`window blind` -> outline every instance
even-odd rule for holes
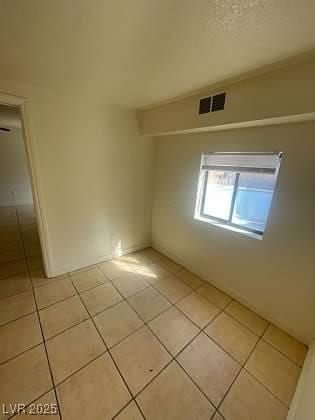
[[[201,169],[206,170],[218,170],[225,171],[246,172],[275,173],[280,162],[281,158],[281,153],[277,152],[272,153],[202,153]]]

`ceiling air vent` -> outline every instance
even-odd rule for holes
[[[223,110],[224,110],[225,105],[225,101],[226,93],[223,93],[215,95],[213,97],[211,111],[212,112]]]
[[[199,114],[202,114],[209,113],[211,109],[211,103],[212,97],[208,97],[206,98],[200,99],[199,108]]]

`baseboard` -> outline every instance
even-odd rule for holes
[[[314,398],[315,380],[315,341],[313,341],[310,346],[306,357],[300,377],[295,392],[287,418],[287,420],[315,420],[315,402]]]
[[[307,345],[310,343],[305,340],[305,337],[300,336],[296,331],[292,330],[291,326],[280,322],[274,318],[272,314],[262,308],[257,306],[253,304],[245,298],[239,295],[227,288],[223,286],[217,281],[204,272],[191,266],[184,261],[179,257],[163,247],[157,242],[153,241],[152,246],[155,249],[165,255],[196,275],[224,292],[229,295],[234,299],[241,303],[264,318],[300,341]]]
[[[114,258],[114,254],[110,253],[95,259],[89,259],[79,264],[71,264],[53,269],[51,275],[48,277],[53,277],[61,275],[97,264],[108,261]],[[150,247],[152,243],[144,243],[138,245],[122,249],[121,255],[125,255],[134,252]]]
[[[33,202],[27,201],[19,201],[14,203],[8,202],[4,203],[0,203],[0,207],[11,207],[27,205],[33,205]]]

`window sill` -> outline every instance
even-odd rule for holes
[[[234,226],[232,226],[222,223],[218,221],[209,219],[195,214],[194,219],[196,220],[207,223],[220,228],[238,233],[239,233],[248,237],[256,239],[261,240],[263,239],[262,235],[260,235],[256,233],[243,230]]]

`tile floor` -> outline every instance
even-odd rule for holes
[[[1,408],[0,419],[15,418],[30,418],[30,415],[13,415],[10,404],[24,403],[28,414],[41,409],[51,414],[45,418],[85,420],[101,419],[136,420],[140,419],[177,420],[209,419],[222,420],[285,420],[307,350],[305,346],[219,290],[151,248],[52,279],[45,278],[42,268],[39,243],[33,211],[30,207],[0,209],[0,388]]]

